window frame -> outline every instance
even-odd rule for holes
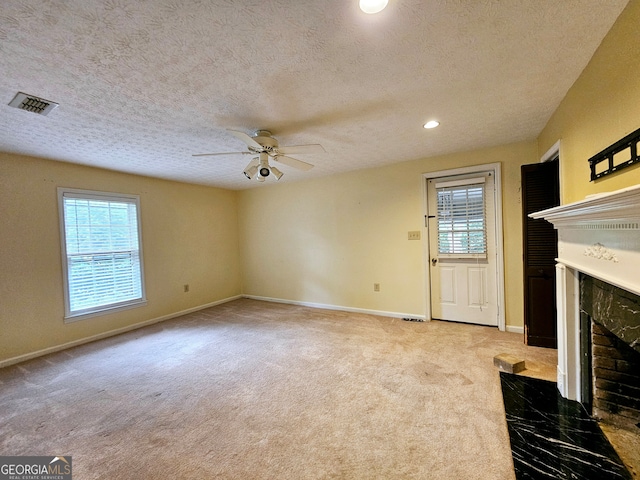
[[[63,280],[64,302],[64,322],[69,323],[89,318],[117,312],[139,307],[147,304],[145,283],[142,238],[140,196],[138,195],[89,190],[61,187],[57,187],[61,246],[61,256]],[[69,255],[67,251],[67,228],[65,216],[65,198],[74,198],[88,200],[96,200],[100,201],[126,203],[135,205],[138,247],[140,286],[140,297],[133,299],[105,304],[71,311],[71,302],[69,282]]]

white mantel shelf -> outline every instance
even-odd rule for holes
[[[622,189],[617,191],[590,196],[583,200],[530,214],[530,218],[542,218],[554,224],[556,228],[564,226],[580,226],[588,224],[607,222],[640,222],[640,184],[635,186]]]

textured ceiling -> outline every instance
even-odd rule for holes
[[[316,166],[304,173],[282,165],[283,182],[524,140],[535,139],[624,7],[628,0],[391,0],[387,9],[374,17],[360,12],[354,0],[3,0],[0,9],[0,150],[170,179],[236,189],[260,186],[241,175],[250,156],[191,157],[195,153],[245,150],[244,144],[225,130],[229,128],[251,133],[257,129],[269,129],[282,145],[322,143],[327,153],[295,156]],[[46,117],[7,106],[18,90],[61,104]],[[434,117],[442,123],[436,130],[424,130],[421,125]]]

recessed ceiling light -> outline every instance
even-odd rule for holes
[[[374,14],[379,12],[383,10],[388,4],[388,0],[359,0],[359,5],[361,10],[365,13],[370,14]]]
[[[440,125],[440,122],[434,120],[430,120],[422,126],[426,129],[430,129],[435,128]]]

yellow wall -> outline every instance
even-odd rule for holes
[[[640,164],[635,165],[616,173],[604,177],[594,182],[590,182],[588,159],[640,127],[640,0],[631,0],[610,31],[579,78],[574,84],[539,136],[539,154],[543,153],[559,139],[561,140],[561,163],[562,203],[570,203],[582,199],[589,194],[611,191],[640,183]]]
[[[0,361],[64,344],[204,305],[240,294],[236,192],[166,181],[14,155],[0,153]],[[61,253],[57,196],[58,186],[141,195],[141,218],[146,290],[148,302],[146,306],[66,324],[64,318]],[[183,293],[183,284],[190,284],[190,293]]]
[[[423,173],[475,165],[501,162],[503,179],[505,242],[507,326],[522,326],[522,253],[520,188],[520,165],[538,161],[535,141],[402,163],[290,184],[275,185],[239,192],[239,213],[243,287],[244,294],[308,303],[423,316],[427,300],[423,242],[407,240],[407,231],[423,230]],[[381,283],[381,292],[373,292],[373,283]]]

